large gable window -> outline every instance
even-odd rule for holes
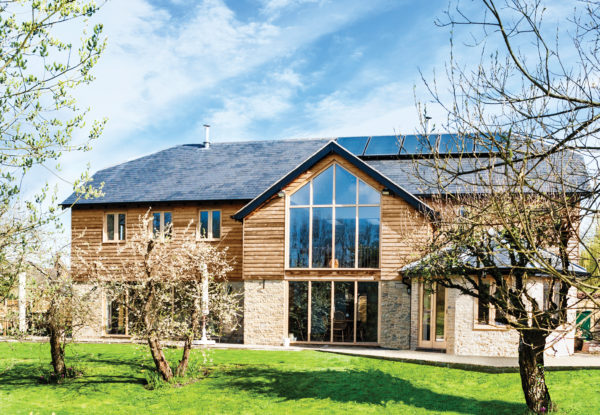
[[[380,196],[379,192],[337,164],[333,164],[290,196],[289,219],[289,268],[379,268]]]

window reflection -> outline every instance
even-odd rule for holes
[[[331,312],[331,282],[312,282],[311,299],[311,329],[310,340],[313,341],[330,342]]]
[[[352,205],[356,204],[356,188],[357,178],[343,168],[337,167],[336,170],[336,175],[335,203],[338,205],[342,204],[345,205],[352,204]]]
[[[356,207],[337,207],[335,213],[336,211],[335,244],[335,262],[334,267],[347,268],[353,268],[355,265],[355,247],[356,225]]]
[[[380,204],[380,194],[373,188],[361,180],[359,180],[359,204]]]
[[[380,218],[380,211],[379,207],[359,207],[359,240],[358,259],[360,268],[379,268],[379,240]]]
[[[332,233],[332,208],[313,208],[312,247],[312,266],[316,268],[322,268],[331,267]]]
[[[315,177],[290,196],[288,248],[289,254],[289,267],[338,268],[378,268],[379,264],[380,193],[337,164],[333,164]]]
[[[378,334],[378,283],[374,282],[358,282],[357,293],[358,291],[357,304],[357,342],[377,342]]]
[[[309,208],[297,208],[290,211],[290,223],[289,236],[290,240],[289,249],[289,264],[291,268],[303,268],[308,267],[309,263]]]
[[[308,183],[297,191],[290,197],[290,201],[292,206],[303,205],[310,205],[310,183]]]
[[[331,205],[333,200],[333,165],[313,179],[312,183],[313,185],[313,205]]]
[[[288,320],[289,333],[294,337],[296,341],[308,341],[308,281],[302,281],[300,282],[289,282],[289,289]]]

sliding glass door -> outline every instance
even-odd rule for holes
[[[288,332],[291,339],[296,342],[334,343],[378,343],[379,287],[377,282],[339,281],[290,281],[288,295]]]

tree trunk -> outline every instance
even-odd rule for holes
[[[176,375],[180,377],[185,376],[189,361],[189,357],[193,341],[197,332],[198,326],[198,311],[195,306],[191,316],[192,321],[190,333],[186,337],[182,354],[182,358],[180,361],[176,370]]]
[[[56,329],[50,328],[49,332],[50,336],[49,337],[51,352],[51,356],[53,369],[55,374],[58,379],[64,378],[66,374],[66,368],[64,358],[64,348],[61,344],[61,341],[59,333]]]
[[[173,376],[172,370],[165,356],[159,341],[155,334],[151,334],[148,338],[148,342],[151,353],[157,370],[160,374],[163,379],[167,382],[171,380]]]
[[[549,392],[547,388],[545,380],[544,351],[547,332],[538,330],[524,330],[520,331],[519,348],[519,364],[522,387],[525,396],[527,407],[536,413],[546,413],[553,408]]]

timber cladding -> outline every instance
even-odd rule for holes
[[[99,208],[82,208],[75,206],[71,211],[71,229],[72,233],[71,254],[71,266],[74,275],[78,275],[78,271],[81,267],[80,260],[91,261],[96,260],[100,256],[110,263],[113,259],[115,264],[119,262],[121,255],[128,255],[127,251],[118,254],[120,243],[103,241],[104,217],[106,213],[126,213],[126,235],[132,235],[138,227],[140,218],[147,213],[150,206],[130,206]],[[221,210],[221,239],[207,242],[222,248],[227,247],[233,269],[227,277],[231,280],[240,280],[242,276],[242,223],[230,217],[241,208],[243,203],[230,203],[216,203],[208,205],[172,204],[165,205],[151,209],[150,212],[172,212],[173,239],[175,243],[183,237],[195,237],[195,230],[199,217],[199,210]]]
[[[380,269],[333,269],[329,270],[287,269],[286,247],[287,241],[286,207],[289,202],[289,196],[304,185],[312,178],[335,162],[380,192],[383,190],[383,186],[340,156],[333,155],[323,159],[301,174],[283,189],[285,193],[284,197],[274,196],[244,219],[243,234],[243,279],[264,279],[268,280],[279,279],[309,278],[337,279],[342,278],[355,279],[359,278],[370,279],[399,279],[398,270],[403,266],[419,258],[418,246],[423,247],[432,230],[430,223],[424,215],[418,212],[400,197],[389,195],[381,195],[380,262]]]

